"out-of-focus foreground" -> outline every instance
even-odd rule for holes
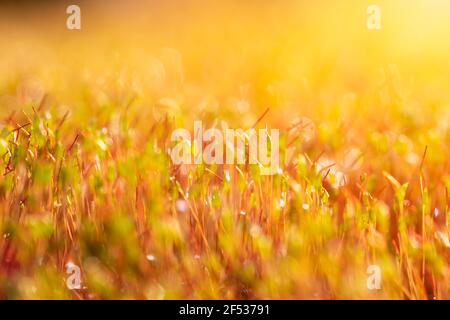
[[[66,30],[66,3],[52,2],[25,7],[0,6],[0,298],[19,299],[42,298],[104,299],[117,298],[146,298],[151,299],[196,298],[427,299],[450,299],[449,193],[450,189],[450,41],[450,2],[438,0],[378,1],[382,11],[382,30],[366,29],[368,1],[315,1],[285,1],[276,5],[268,1],[169,1],[140,2],[96,1],[96,5],[81,3],[82,30]],[[174,165],[169,156],[171,134],[176,127],[192,131],[194,119],[219,128],[226,122],[232,128],[278,128],[281,133],[282,167],[277,175],[263,177],[253,165]],[[67,289],[67,263],[81,267],[81,289]],[[381,289],[369,291],[367,267],[376,264],[381,272]]]

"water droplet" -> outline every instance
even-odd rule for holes
[[[183,199],[177,199],[176,202],[176,208],[177,212],[181,213],[185,213],[187,210],[187,204],[185,200]]]

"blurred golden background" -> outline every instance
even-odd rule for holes
[[[83,299],[134,298],[282,298],[449,299],[449,243],[450,137],[450,0],[375,0],[381,9],[381,30],[366,28],[368,0],[204,1],[5,1],[0,3],[0,100],[2,173],[0,183],[0,298],[68,298]],[[278,175],[264,179],[247,166],[176,167],[169,162],[170,134],[177,126],[191,130],[194,119],[212,126],[224,119],[233,128],[248,128],[255,124],[282,130],[281,152],[291,155]],[[69,261],[82,266],[84,289],[70,292],[65,285],[65,266]],[[383,271],[383,291],[368,291],[365,285],[367,265],[379,264]],[[66,7],[77,3],[81,9],[81,30],[66,29]]]

